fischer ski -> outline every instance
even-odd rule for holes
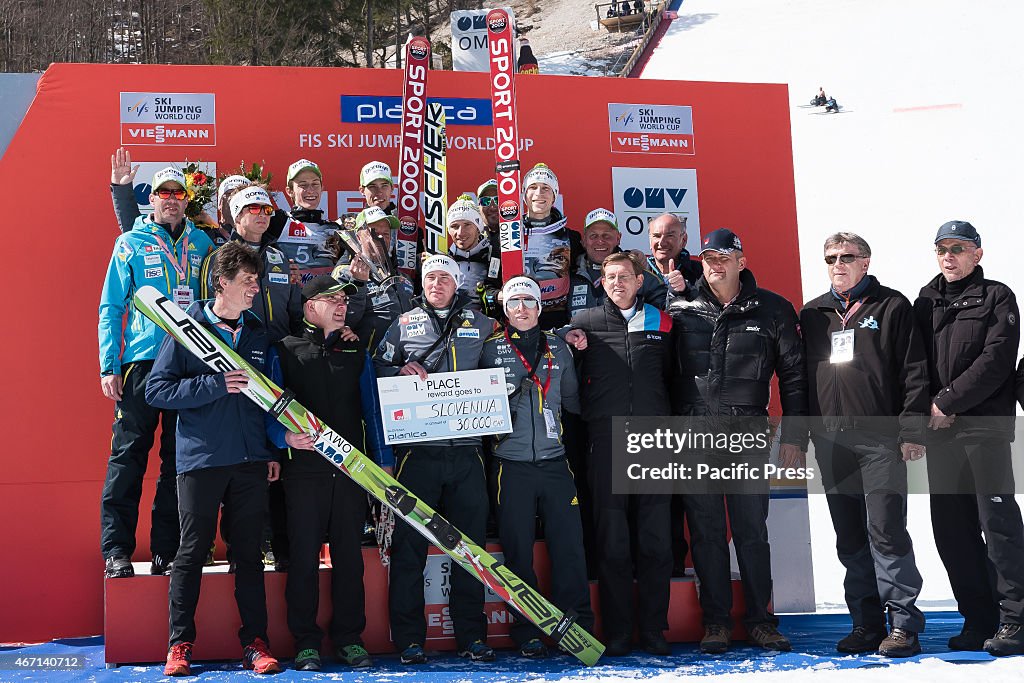
[[[437,254],[448,254],[448,245],[446,219],[447,207],[447,184],[446,167],[447,163],[446,122],[443,105],[438,102],[428,103],[423,143],[423,162],[424,176],[423,185],[425,224],[424,242],[426,251]]]
[[[418,259],[417,248],[422,229],[422,214],[420,205],[423,173],[423,141],[424,119],[426,112],[426,84],[431,55],[431,44],[425,37],[413,37],[407,45],[405,74],[403,89],[399,166],[398,170],[399,192],[397,215],[400,223],[395,247],[398,269],[403,275],[415,280]]]
[[[515,97],[513,31],[508,13],[502,9],[493,9],[486,16],[496,163],[495,169],[498,186],[499,212],[499,229],[503,282],[524,273],[523,252],[523,236],[521,200],[521,182]]]
[[[577,657],[584,665],[593,666],[604,652],[604,646],[590,634],[576,624],[572,613],[564,613],[437,513],[350,443],[293,399],[294,394],[277,386],[235,353],[231,347],[198,323],[152,286],[142,286],[134,295],[135,306],[145,315],[214,370],[223,371],[242,369],[248,373],[249,383],[242,393],[271,414],[290,431],[309,434],[316,438],[314,449],[407,522],[430,542],[443,551],[457,564],[469,572],[542,631],[556,640],[561,648]]]

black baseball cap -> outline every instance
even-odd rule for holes
[[[714,251],[727,254],[736,251],[742,251],[742,244],[740,238],[733,232],[727,228],[720,228],[707,234],[701,241],[701,254],[707,251]]]
[[[977,247],[981,247],[981,239],[979,234],[972,224],[966,221],[953,220],[945,223],[939,228],[934,241],[935,244],[944,239],[955,239],[973,242]]]
[[[348,294],[354,293],[358,287],[354,283],[350,282],[341,283],[329,275],[319,275],[309,280],[303,287],[301,292],[303,304],[304,303],[321,295],[328,294],[333,294],[340,291],[343,291]]]

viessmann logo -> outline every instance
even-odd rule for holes
[[[153,93],[121,92],[120,97],[120,112],[121,142],[125,145],[163,145],[216,146],[216,116],[215,95],[211,93]]]
[[[340,99],[341,103],[341,121],[345,123],[368,124],[401,124],[401,96],[350,96],[342,95]],[[479,98],[428,98],[427,103],[440,103],[445,111],[446,125],[468,125],[491,126],[493,120],[490,100]]]

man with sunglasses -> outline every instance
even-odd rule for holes
[[[538,284],[528,277],[515,277],[503,286],[502,294],[509,327],[485,340],[481,366],[504,368],[513,422],[513,433],[494,438],[491,472],[496,492],[496,519],[506,567],[533,587],[538,586],[532,565],[537,516],[541,516],[551,562],[552,602],[563,611],[574,610],[581,626],[589,631],[593,625],[580,510],[573,473],[567,461],[562,438],[563,411],[579,412],[578,386],[572,354],[566,344],[554,334],[538,328],[541,294]],[[518,616],[509,631],[522,656],[539,659],[548,655],[540,630]]]
[[[748,268],[740,237],[725,227],[707,234],[702,242],[703,277],[670,303],[668,311],[672,315],[675,358],[671,386],[673,414],[690,417],[728,417],[725,428],[747,432],[766,427],[772,378],[777,375],[783,416],[789,419],[806,417],[808,406],[805,358],[796,312],[786,299],[759,286]],[[732,593],[726,510],[737,556],[746,603],[745,624],[750,642],[768,650],[790,651],[790,641],[777,630],[778,620],[771,611],[772,585],[770,549],[766,522],[769,509],[769,481],[751,478],[736,485],[682,497],[688,522],[694,567],[701,584],[700,600],[706,632],[699,646],[704,653],[722,654],[728,649],[731,633]],[[807,443],[806,429],[788,429],[783,425],[779,455],[784,468],[799,464]],[[741,457],[757,470],[767,462],[768,452],[754,447],[733,458],[734,463]]]
[[[162,425],[160,451],[161,464],[152,511],[151,536],[152,574],[165,574],[180,544],[175,479],[175,411],[154,409],[145,401],[145,385],[165,333],[130,304],[135,289],[149,284],[185,309],[198,297],[200,263],[214,248],[208,236],[196,229],[183,215],[187,201],[184,174],[170,166],[153,174],[151,199],[154,213],[136,218],[133,229],[117,237],[101,293],[98,324],[101,391],[116,404],[111,449],[101,501],[101,542],[106,578],[133,577],[131,558],[136,548],[135,536],[143,479],[158,423]]]
[[[252,311],[265,326],[272,343],[300,330],[302,318],[302,307],[300,289],[291,282],[287,258],[269,234],[268,228],[274,212],[272,201],[268,193],[259,186],[252,185],[241,190],[232,196],[229,207],[234,226],[230,241],[242,244],[255,251],[260,261],[259,281],[260,291],[253,303]],[[214,288],[211,271],[214,260],[212,255],[204,261],[201,272],[202,298],[211,298]]]
[[[876,652],[887,657],[907,657],[921,652],[917,634],[925,628],[924,614],[914,605],[922,585],[906,523],[907,462],[924,456],[925,421],[929,406],[927,359],[910,302],[899,292],[881,285],[869,272],[871,249],[861,236],[843,231],[828,237],[823,245],[831,290],[804,305],[800,317],[807,358],[812,439],[837,540],[837,556],[846,569],[844,588],[854,629],[836,645],[839,652],[850,653]]]
[[[942,224],[935,237],[934,248],[940,273],[922,288],[913,308],[927,350],[931,400],[929,424],[928,467],[932,523],[936,546],[947,573],[964,622],[961,633],[950,639],[949,646],[957,650],[983,650],[998,656],[1024,653],[1024,527],[1016,500],[1010,446],[1014,436],[1016,355],[1020,338],[1019,311],[1014,294],[1006,285],[986,278],[980,263],[983,253],[979,232],[969,222],[956,220]]]
[[[311,448],[315,440],[311,435],[286,432],[276,445],[291,449],[282,463],[282,480],[286,495],[288,532],[291,554],[286,591],[289,628],[295,641],[297,670],[319,670],[323,632],[318,625],[320,547],[326,534],[330,548],[332,614],[328,629],[337,657],[351,667],[365,667],[373,664],[360,639],[366,624],[361,540],[368,499],[361,488]],[[296,393],[296,399],[363,452],[369,453],[381,467],[393,466],[392,449],[384,444],[374,368],[360,340],[347,340],[342,336],[349,298],[357,287],[321,274],[302,287],[302,330],[277,344],[284,386]]]
[[[395,320],[373,354],[378,377],[415,374],[425,381],[430,373],[480,369],[484,341],[497,330],[497,322],[470,307],[470,298],[457,291],[462,277],[458,267],[448,256],[434,255],[424,261],[421,268],[423,296],[413,300],[419,305]],[[480,436],[439,440],[403,446],[396,453],[396,478],[424,503],[444,510],[447,518],[470,538],[481,539],[485,536],[489,505]],[[389,588],[390,632],[403,664],[426,663],[423,578],[428,542],[404,521],[398,521],[393,532]],[[468,572],[454,571],[451,576],[450,611],[459,655],[477,661],[492,661],[495,653],[485,642],[487,622],[483,613],[484,589]]]

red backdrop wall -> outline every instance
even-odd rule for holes
[[[0,517],[5,523],[0,579],[0,643],[102,632],[102,561],[99,550],[99,498],[107,460],[113,406],[98,391],[97,308],[102,279],[117,230],[108,196],[109,156],[121,141],[124,112],[118,93],[214,93],[216,102],[215,146],[136,145],[130,148],[136,161],[214,160],[222,172],[245,161],[265,161],[281,190],[288,163],[306,156],[323,166],[331,217],[338,215],[337,191],[356,190],[358,169],[370,159],[382,159],[396,169],[398,148],[358,147],[361,134],[398,135],[398,124],[344,123],[340,111],[341,95],[399,96],[403,74],[395,70],[74,65],[53,65],[41,79],[37,96],[0,165],[0,186],[7,190],[3,228],[6,267],[0,271],[6,306],[0,361],[7,390],[1,395],[5,446],[0,454]],[[750,266],[762,285],[800,301],[796,215],[786,86],[544,76],[523,76],[517,82],[520,137],[533,143],[522,155],[524,169],[542,160],[557,172],[570,224],[577,228],[586,212],[598,206],[614,207],[611,167],[695,169],[699,189],[699,221],[702,232],[728,225],[742,235]],[[693,143],[686,154],[612,153],[609,142],[608,102],[692,106]],[[493,152],[452,147],[449,157],[449,200],[492,176]],[[489,98],[487,74],[433,72],[428,85],[430,97]],[[448,135],[487,140],[491,129],[481,126],[450,126]],[[148,513],[142,513],[138,560],[148,559]],[[330,148],[328,134],[353,135],[351,148]],[[143,510],[151,504],[154,456],[144,493]],[[314,147],[303,134],[320,134],[321,147]]]

